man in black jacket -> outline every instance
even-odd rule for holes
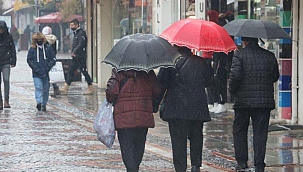
[[[89,74],[88,73],[86,64],[87,54],[87,39],[86,32],[79,26],[79,22],[76,18],[70,22],[70,27],[73,31],[74,32],[74,36],[72,44],[72,55],[71,53],[72,59],[72,64],[71,64],[67,80],[66,81],[62,90],[60,90],[61,94],[67,94],[70,85],[74,76],[75,72],[80,71],[85,77],[85,79],[88,84],[88,89],[82,94],[88,95],[92,94],[95,92],[94,88],[92,84],[92,80]]]
[[[239,51],[235,52],[232,62],[229,81],[229,91],[234,97],[235,102],[233,108],[235,112],[235,116],[233,124],[233,131],[235,155],[237,162],[236,170],[239,171],[247,168],[248,154],[248,149],[247,136],[250,119],[252,120],[253,132],[254,165],[257,172],[263,172],[266,165],[264,162],[266,150],[266,145],[268,133],[268,128],[271,110],[275,109],[274,90],[273,84],[279,79],[279,71],[277,61],[274,54],[258,46],[258,38],[252,38],[242,37],[242,44],[243,48]]]
[[[11,35],[9,34],[7,26],[5,21],[0,21],[0,81],[1,79],[1,76],[3,76],[4,88],[4,108],[10,108],[9,99],[10,84],[9,82],[10,76],[10,72],[11,68],[15,67],[16,63],[16,51],[14,41]],[[0,110],[4,109],[3,108],[3,103],[1,89],[1,81],[0,82]]]

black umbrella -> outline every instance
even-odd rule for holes
[[[141,71],[145,71],[147,72],[155,68],[162,67],[175,67],[175,64],[178,58],[182,57],[175,48],[168,42],[164,39],[155,35],[151,34],[143,34],[139,33],[137,34],[129,35],[122,38],[110,51],[102,62],[110,65],[118,71],[134,70]]]
[[[277,24],[273,22],[264,20],[244,19],[236,19],[224,25],[224,27],[230,35],[234,36],[249,37],[255,38],[276,39],[285,38],[289,39],[291,38],[287,32],[281,27]]]

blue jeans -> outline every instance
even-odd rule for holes
[[[11,68],[10,64],[5,64],[7,65],[2,66],[0,70],[1,70],[0,73],[1,71],[0,76],[0,98],[2,101],[2,97],[1,84],[2,80],[1,75],[2,77],[3,75],[4,91],[4,97],[5,99],[9,99],[10,83],[10,72]],[[2,75],[1,74],[2,72]]]
[[[33,80],[34,80],[35,92],[35,97],[37,104],[46,105],[48,101],[49,97],[49,90],[50,86],[49,81],[49,77],[37,78],[39,77],[34,77]]]

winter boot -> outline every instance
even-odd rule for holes
[[[192,166],[191,171],[192,172],[200,172],[200,167],[198,166]]]
[[[213,112],[216,113],[216,114],[226,112],[227,110],[224,104],[219,104],[217,109],[215,109],[217,110]]]
[[[60,91],[58,87],[56,88],[54,88],[53,92],[54,90],[54,95],[59,95],[60,93]]]
[[[10,104],[9,103],[9,99],[5,99],[4,104],[4,108],[11,108]]]
[[[91,95],[95,93],[95,89],[94,89],[93,85],[88,85],[88,89],[82,94],[87,95]]]
[[[65,83],[63,87],[60,91],[60,95],[61,94],[67,95],[68,94],[69,86],[69,85]]]

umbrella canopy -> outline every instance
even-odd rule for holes
[[[175,48],[168,42],[164,39],[152,34],[143,34],[139,33],[137,34],[129,35],[122,38],[110,51],[102,62],[110,65],[118,71],[125,71],[130,70],[145,71],[147,72],[155,68],[162,67],[175,67],[176,62],[181,56]]]
[[[33,20],[37,23],[54,23],[67,22],[71,21],[71,20],[76,18],[80,21],[83,21],[83,17],[80,15],[72,15],[68,17],[63,21],[62,20],[62,16],[60,12],[53,12],[55,13],[51,13],[40,17],[38,17]]]
[[[237,36],[245,37],[258,38],[273,39],[286,38],[290,39],[291,38],[286,31],[277,24],[271,21],[264,20],[244,19],[236,19],[224,25],[224,27],[230,35]]]
[[[237,48],[233,40],[225,29],[217,24],[213,22],[197,19],[192,19],[188,18],[188,19],[179,20],[171,25],[159,35],[172,44],[175,44],[179,46],[185,46],[193,50],[199,51],[214,52],[222,52],[227,53],[233,50],[237,49]]]

